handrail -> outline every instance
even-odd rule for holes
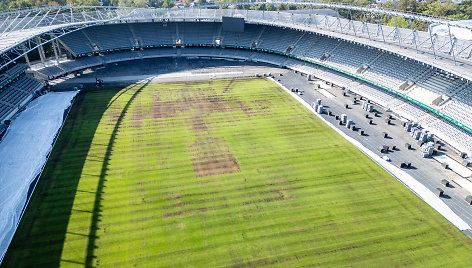
[[[376,82],[342,69],[314,60],[288,53],[267,49],[257,48],[242,46],[207,44],[160,44],[162,45],[149,46],[151,45],[143,46],[136,46],[123,48],[119,48],[111,50],[101,50],[88,53],[79,54],[78,57],[87,56],[91,54],[109,53],[115,51],[133,49],[168,47],[207,47],[228,48],[232,48],[248,50],[259,52],[266,52],[284,56],[302,61],[311,63],[338,72],[365,82],[401,97],[443,118],[464,130],[471,134],[472,134],[472,128],[445,114],[427,105],[396,90]]]

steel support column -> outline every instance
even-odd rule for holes
[[[54,40],[51,42],[54,53],[55,59],[58,64],[59,64],[59,59],[58,52],[56,47],[57,43],[56,44],[57,40]]]
[[[450,25],[449,23],[447,24],[448,28],[449,38],[451,47],[452,57],[453,55],[454,64],[457,65],[454,49],[454,44],[452,40],[452,37],[450,29]]]
[[[431,32],[431,28],[429,27],[428,26],[429,30],[428,30],[430,37],[431,45],[433,52],[434,58],[436,59],[437,57],[435,51],[435,47],[433,37]]]
[[[416,40],[416,32],[413,26],[411,19],[409,19],[410,28],[412,32],[414,44],[415,44],[415,48],[417,53],[418,53],[418,48]]]
[[[46,59],[44,49],[42,45],[39,45],[38,48],[38,50],[41,62],[44,64],[45,64]],[[39,37],[36,38],[38,44],[41,44],[41,41]]]
[[[30,61],[28,55],[26,47],[23,45],[22,47],[24,54],[25,52],[24,57],[26,62],[29,67],[31,67]]]
[[[397,37],[400,48],[402,47],[401,41],[400,38],[401,40],[399,33],[399,32],[396,21],[395,16],[393,16],[395,30],[396,36]]]

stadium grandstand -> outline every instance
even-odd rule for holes
[[[472,40],[453,36],[402,28],[364,21],[325,13],[262,11],[237,9],[231,4],[213,4],[195,8],[184,8],[171,10],[117,7],[54,7],[17,11],[0,14],[0,117],[2,136],[8,126],[31,100],[46,93],[48,86],[68,77],[81,75],[84,71],[109,66],[115,63],[150,59],[189,57],[196,58],[227,59],[268,64],[315,77],[370,100],[377,105],[407,121],[416,123],[460,152],[472,157]],[[420,21],[445,30],[453,24],[456,29],[461,27],[470,31],[469,26],[455,23],[444,19],[397,11],[338,4],[313,2],[289,2],[295,5],[310,5],[314,8],[322,8],[363,13],[371,17],[391,16],[400,17],[410,21]],[[10,233],[0,243],[0,253],[3,258],[18,224],[16,222],[3,231]],[[235,30],[225,24],[227,18],[242,19],[243,31]],[[256,5],[261,3],[253,2],[244,5]]]

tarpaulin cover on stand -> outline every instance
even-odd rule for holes
[[[53,145],[57,133],[62,126],[66,109],[70,106],[73,99],[78,92],[71,92],[49,93],[34,100],[12,122],[0,144],[0,260],[2,259],[14,234],[24,208],[27,203],[28,193],[31,184],[41,172]]]

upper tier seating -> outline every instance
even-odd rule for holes
[[[127,24],[111,24],[109,25],[105,25],[94,27],[90,27],[83,30],[87,37],[96,45],[102,50],[109,50],[130,48],[137,45],[133,41],[133,35],[130,28]]]
[[[372,80],[394,89],[406,80],[418,77],[422,73],[428,70],[428,67],[414,61],[410,59],[404,59],[398,56],[392,54],[384,53],[373,62],[364,76],[368,79]]]
[[[341,42],[332,53],[332,55],[326,60],[330,63],[338,67],[346,69],[354,73],[358,68],[364,64],[370,63],[380,52],[379,50],[370,48],[365,46],[355,45],[351,43],[345,42]]]
[[[432,75],[423,77],[423,78],[416,82],[418,86],[430,91],[443,95],[451,95],[455,89],[456,89],[464,83],[461,79],[450,77],[442,73],[438,72],[434,72]]]
[[[339,43],[340,41],[336,39],[331,38],[323,37],[307,52],[305,56],[308,58],[319,60],[319,59],[323,54],[331,52]]]
[[[308,33],[301,37],[296,46],[292,51],[292,54],[299,56],[305,56],[310,52],[313,47],[317,45],[318,42],[323,39],[322,37],[316,34]]]
[[[294,45],[297,40],[304,34],[300,31],[292,30],[288,29],[284,31],[277,27],[271,27],[267,26],[262,34],[260,38],[258,47],[261,48],[278,51],[285,52],[290,45]],[[281,35],[284,35],[284,38],[281,38]]]
[[[182,40],[180,41],[184,44],[204,44],[213,45],[215,42],[219,24],[213,23],[206,23],[198,22],[200,23],[194,22],[196,23],[189,24],[187,23],[179,24],[178,28],[179,36]]]
[[[174,44],[177,38],[176,23],[133,23],[129,25],[139,41],[142,46],[169,45]]]
[[[93,52],[93,48],[87,38],[81,30],[76,31],[63,36],[60,39],[65,45],[77,55],[87,54]]]
[[[247,24],[246,23],[244,32],[239,33],[238,41],[237,44],[238,46],[251,47],[254,41],[259,41],[255,39],[257,39],[262,30],[265,28],[257,25]],[[224,39],[223,42],[224,44]]]

